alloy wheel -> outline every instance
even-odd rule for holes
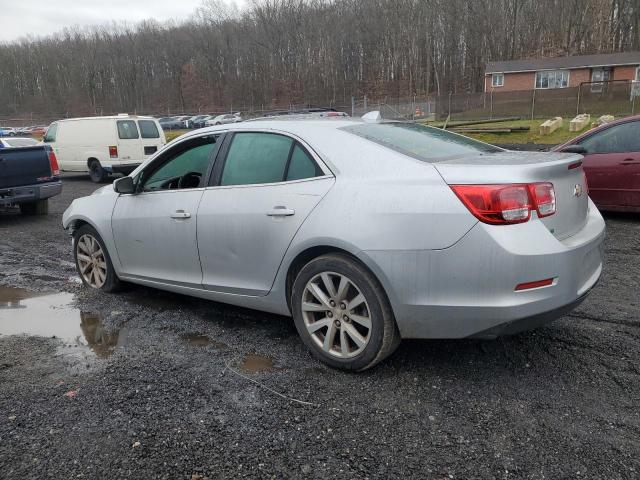
[[[103,250],[96,238],[89,234],[84,234],[78,240],[76,244],[76,254],[79,270],[84,280],[92,287],[98,289],[105,284],[107,276],[107,264]]]
[[[305,326],[313,341],[327,354],[340,358],[351,358],[361,353],[369,343],[372,327],[371,312],[365,297],[351,279],[344,275],[332,272],[324,272],[314,276],[305,286],[302,301],[302,313]]]

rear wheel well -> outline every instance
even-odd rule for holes
[[[91,157],[87,159],[87,167],[91,167],[90,166],[93,161],[100,163],[98,159],[94,157]]]
[[[336,247],[326,246],[316,246],[299,253],[291,263],[288,270],[286,280],[286,301],[290,311],[292,311],[291,300],[291,296],[293,285],[297,275],[304,266],[312,260],[323,255],[331,253],[338,253],[349,257],[359,264],[371,274],[377,281],[388,300],[388,296],[384,287],[371,269],[356,256],[345,250]]]

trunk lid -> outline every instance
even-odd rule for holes
[[[433,164],[443,178],[449,185],[464,184],[499,184],[549,182],[553,183],[556,199],[556,214],[540,219],[554,236],[561,240],[571,236],[581,230],[587,221],[588,207],[588,195],[582,166],[575,167],[576,163],[581,163],[582,157],[577,154],[537,152],[518,152],[507,151],[473,155],[443,160]],[[532,217],[536,218],[536,213],[532,211]]]

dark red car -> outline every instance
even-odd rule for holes
[[[640,115],[611,122],[593,129],[562,145],[556,147],[553,151],[569,151],[584,154],[583,167],[588,180],[589,195],[598,208],[602,210],[640,212]]]

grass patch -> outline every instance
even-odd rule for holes
[[[164,132],[167,142],[167,143],[184,134],[190,131],[191,130],[168,130]]]
[[[541,136],[539,130],[540,125],[545,121],[544,119],[524,120],[511,121],[481,124],[465,126],[460,128],[502,128],[530,126],[530,131],[516,131],[509,133],[470,133],[460,132],[462,134],[481,141],[492,144],[523,144],[527,143],[546,144],[561,144],[579,135],[588,130],[588,127],[580,132],[569,132],[569,123],[571,118],[563,119],[563,125],[558,129],[549,135]]]

